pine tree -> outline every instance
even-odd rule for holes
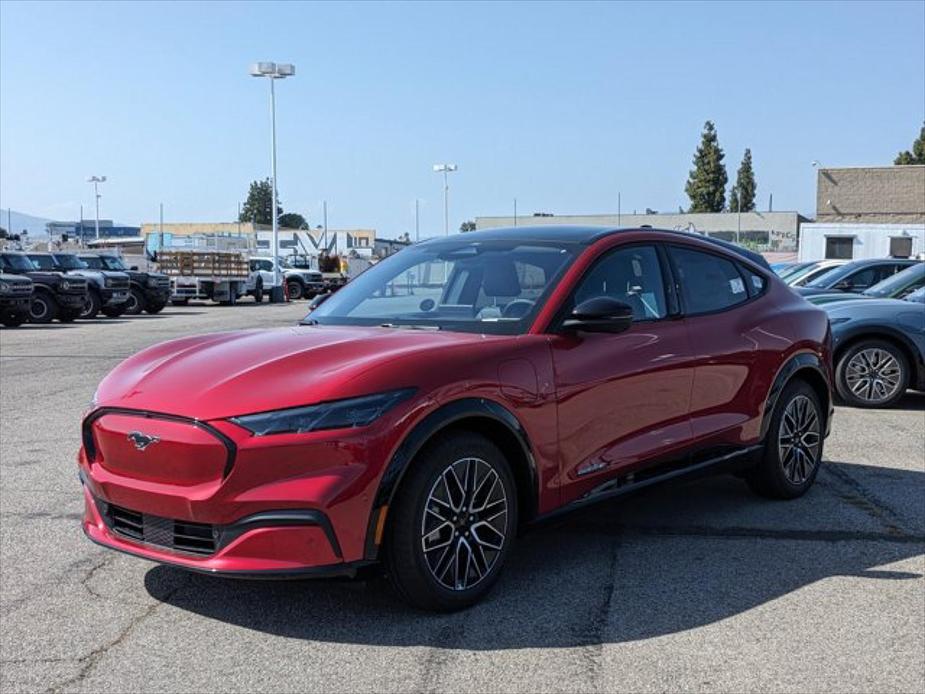
[[[741,211],[747,212],[755,210],[756,185],[752,163],[751,149],[746,149],[743,159],[737,172],[736,185],[731,189],[729,209],[732,212],[739,212],[741,207]]]
[[[240,213],[238,222],[252,222],[257,224],[272,225],[272,182],[268,178],[261,181],[254,181],[250,184],[249,193]],[[283,208],[277,204],[277,217],[283,214]]]
[[[728,178],[723,162],[724,154],[718,143],[718,138],[713,121],[707,121],[702,132],[702,139],[693,159],[694,167],[690,172],[685,190],[691,202],[689,212],[722,212],[725,206],[725,188]]]
[[[925,164],[925,125],[923,125],[920,131],[919,137],[914,141],[911,152],[907,150],[899,153],[894,161],[894,165],[906,165]]]

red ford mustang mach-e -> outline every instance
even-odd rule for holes
[[[492,587],[520,528],[544,517],[697,470],[735,470],[760,494],[785,499],[801,496],[815,481],[831,419],[829,331],[826,315],[790,291],[756,254],[695,235],[672,231],[543,226],[481,231],[417,244],[385,260],[318,305],[298,327],[199,335],[155,345],[124,361],[103,380],[83,424],[79,468],[87,506],[82,528],[92,540],[117,550],[194,570],[241,576],[353,575],[360,567],[381,561],[403,598],[423,608],[449,610],[471,605]]]

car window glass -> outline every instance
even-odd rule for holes
[[[706,313],[721,310],[746,301],[749,297],[745,282],[734,263],[716,255],[672,246],[670,250],[678,275],[678,280],[687,313],[692,314]]]
[[[764,290],[766,283],[765,278],[745,267],[740,267],[741,272],[745,277],[749,292],[753,297],[759,294]]]
[[[620,248],[610,253],[597,263],[582,280],[575,291],[574,305],[599,296],[607,296],[628,304],[633,310],[634,320],[642,320],[664,318],[667,314],[663,278],[657,252],[653,246],[635,246],[627,248]]]

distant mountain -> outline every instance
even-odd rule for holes
[[[27,230],[30,239],[35,240],[47,237],[46,228],[45,224],[52,220],[2,208],[0,211],[0,227],[6,229],[11,233],[15,234],[17,233],[21,234],[23,230]]]

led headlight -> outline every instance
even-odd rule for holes
[[[320,430],[361,427],[370,424],[395,405],[411,396],[415,389],[409,388],[314,405],[234,417],[231,421],[258,436],[282,433],[302,433]]]
[[[65,290],[65,291],[71,288],[71,283],[66,280],[62,280],[60,284],[60,289]]]
[[[111,278],[107,277],[105,278],[104,279],[104,286],[108,288],[113,286],[113,281]]]
[[[0,292],[4,293],[8,293],[11,289],[11,285],[5,282],[0,282]]]

